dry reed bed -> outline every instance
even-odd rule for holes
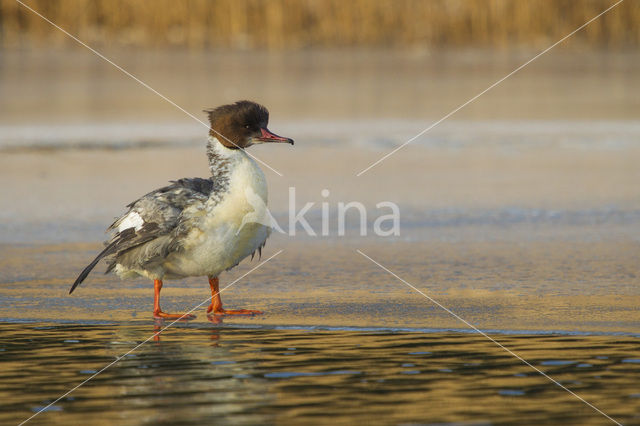
[[[287,49],[291,48],[360,46],[383,47],[403,46],[428,48],[446,46],[539,47],[554,41],[571,31],[612,4],[612,0],[307,0],[23,0],[28,4],[64,28],[91,44],[103,46],[187,46],[191,48],[209,48],[213,47]],[[581,45],[634,47],[640,43],[640,1],[628,0],[572,38],[571,46]],[[0,46],[11,47],[33,44],[62,46],[73,42],[12,0],[0,0]]]

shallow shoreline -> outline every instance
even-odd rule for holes
[[[284,252],[226,290],[222,296],[224,304],[231,308],[261,309],[266,315],[250,317],[225,317],[224,325],[327,327],[379,327],[389,329],[461,329],[467,326],[357,253],[358,248],[481,330],[547,332],[556,330],[580,333],[636,334],[640,326],[640,294],[634,273],[636,242],[609,241],[593,242],[540,241],[527,243],[479,241],[443,242],[434,241],[389,243],[352,240],[349,244],[293,242],[280,237],[269,241],[263,260],[282,248]],[[68,288],[78,272],[100,248],[94,243],[46,246],[0,247],[2,258],[0,268],[11,272],[0,285],[0,318],[88,322],[101,321],[153,321],[151,317],[152,285],[145,279],[122,281],[112,275],[101,275],[99,269],[70,297]],[[200,304],[194,324],[208,324],[205,309],[209,302],[208,286],[202,277],[167,282],[162,294],[163,306],[168,312],[184,312]],[[256,260],[243,262],[234,270],[221,276],[221,288],[259,264]]]

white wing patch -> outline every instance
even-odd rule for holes
[[[118,232],[121,232],[127,229],[131,228],[135,228],[136,231],[140,230],[144,224],[144,220],[142,218],[138,213],[134,211],[130,211],[122,220],[118,227]]]

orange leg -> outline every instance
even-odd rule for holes
[[[153,314],[155,318],[179,319],[183,319],[187,320],[195,318],[195,315],[189,314],[171,314],[165,313],[161,310],[159,302],[160,292],[163,285],[162,280],[154,280],[154,309]]]
[[[256,310],[241,309],[237,310],[228,310],[223,308],[220,295],[219,285],[219,281],[217,277],[211,278],[210,276],[209,280],[212,296],[212,301],[210,306],[208,307],[207,312],[208,314],[221,315],[249,315],[262,314],[263,312]]]

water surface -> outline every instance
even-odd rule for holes
[[[30,424],[290,424],[416,423],[425,424],[609,424],[607,419],[480,335],[469,333],[435,332],[430,333],[384,330],[322,330],[180,324],[170,328],[34,418]],[[38,323],[2,323],[0,330],[0,399],[0,422],[9,424],[21,422],[154,333],[154,323],[72,324]],[[513,335],[498,334],[493,337],[620,422],[628,424],[640,423],[640,387],[637,379],[640,372],[640,347],[638,338],[619,336]]]

